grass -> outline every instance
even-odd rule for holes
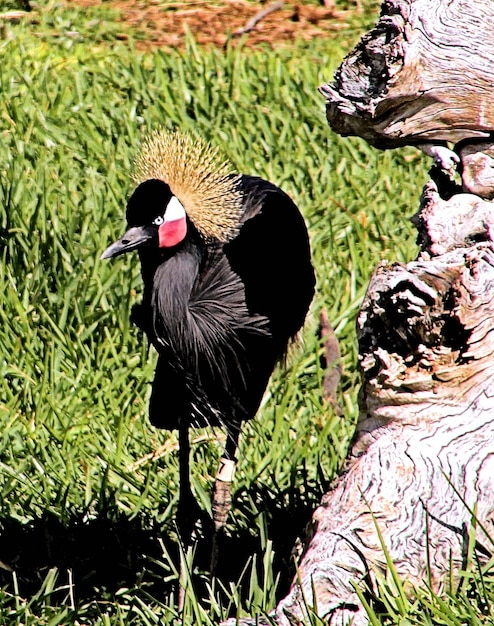
[[[86,13],[52,3],[39,6],[37,21],[8,26],[1,48],[0,86],[4,100],[0,120],[0,288],[3,295],[0,322],[0,624],[213,624],[229,615],[261,615],[286,591],[294,571],[290,551],[344,457],[357,415],[357,391],[355,318],[371,273],[381,259],[406,261],[415,255],[414,233],[409,222],[426,176],[426,162],[414,149],[381,154],[356,139],[341,139],[328,130],[317,86],[328,79],[354,41],[330,39],[272,51],[201,51],[190,38],[186,51],[139,54],[115,38],[121,27],[105,7]],[[143,130],[166,124],[190,129],[219,146],[240,171],[269,178],[284,188],[301,207],[310,229],[319,289],[300,344],[291,351],[286,367],[275,372],[258,417],[243,429],[240,461],[234,485],[234,510],[223,545],[219,576],[211,582],[205,573],[209,545],[205,536],[193,553],[181,554],[174,523],[178,475],[175,434],[155,431],[147,422],[147,399],[156,357],[129,322],[130,307],[139,300],[141,285],[137,260],[132,254],[114,263],[99,261],[100,254],[124,227],[124,207],[131,188],[129,172]],[[447,594],[443,600],[423,591],[406,605],[383,586],[392,624],[464,623],[474,611],[464,595]],[[343,369],[339,398],[345,417],[335,417],[321,399],[321,346],[317,334],[318,314],[325,307],[341,344]],[[203,509],[208,512],[210,487],[220,449],[218,434],[199,431],[193,441],[193,490]],[[182,614],[175,609],[179,558],[188,562],[187,591]],[[492,588],[479,574],[475,579],[486,603],[492,601]],[[374,18],[370,11],[360,18],[361,31]]]

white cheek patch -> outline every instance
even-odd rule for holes
[[[163,222],[158,229],[158,238],[160,248],[169,248],[178,245],[185,237],[187,233],[187,226],[186,213],[184,207],[176,197],[172,196],[166,208]]]
[[[176,196],[172,196],[166,208],[164,216],[165,221],[172,221],[182,219],[186,217],[185,209]]]

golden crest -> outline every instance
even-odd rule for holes
[[[136,158],[133,179],[136,184],[141,184],[147,180],[156,179],[165,182],[184,207],[189,218],[202,236],[207,240],[215,239],[224,242],[231,240],[237,233],[243,208],[243,197],[239,185],[240,175],[233,172],[231,165],[220,156],[219,151],[202,140],[181,131],[155,130],[143,141],[140,152]]]

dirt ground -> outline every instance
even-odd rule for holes
[[[349,12],[337,10],[333,0],[325,0],[325,5],[317,5],[298,2],[287,3],[282,0],[270,0],[265,3],[242,0],[189,0],[163,3],[159,0],[136,1],[132,0],[106,0],[106,5],[119,10],[122,21],[133,27],[138,35],[136,44],[138,48],[159,47],[179,48],[184,45],[187,29],[193,34],[196,41],[202,45],[224,46],[230,36],[235,40],[242,41],[247,47],[255,47],[266,44],[272,47],[290,43],[296,36],[306,39],[327,36],[328,31],[338,31],[347,27],[345,19]],[[72,0],[78,4],[87,7],[98,4],[102,0]],[[354,10],[360,10],[357,3]]]

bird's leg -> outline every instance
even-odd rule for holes
[[[191,514],[193,497],[190,482],[190,447],[188,431],[188,427],[180,423],[179,428],[179,496],[177,512],[177,525],[182,541],[189,543],[191,529],[195,520],[191,522]]]
[[[218,534],[225,524],[229,512],[231,508],[231,486],[233,479],[236,462],[236,454],[240,429],[236,427],[227,433],[227,439],[224,451],[219,463],[212,494],[212,514],[214,527],[213,532],[211,562],[211,574],[215,574],[218,556]]]
[[[190,444],[187,424],[179,423],[179,498],[177,512],[177,524],[179,535],[183,548],[183,554],[180,559],[178,601],[178,607],[179,611],[183,610],[185,597],[185,593],[186,571],[187,567],[186,558],[188,550],[192,543],[192,537],[193,529],[197,520],[197,504],[192,494],[190,482]]]
[[[219,531],[225,524],[231,505],[231,484],[233,480],[234,472],[237,459],[235,455],[237,449],[239,434],[239,429],[229,430],[223,455],[220,459],[213,490],[212,505],[213,519],[215,532]]]

